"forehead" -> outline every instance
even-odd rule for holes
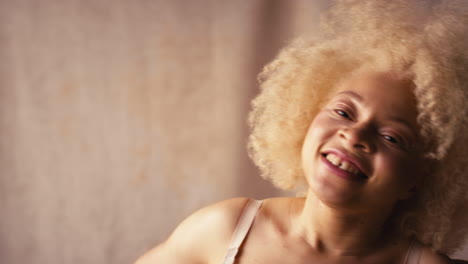
[[[413,86],[412,81],[408,79],[400,78],[395,74],[388,72],[366,72],[364,73],[356,74],[344,80],[338,87],[338,93],[345,91],[353,91],[369,102],[378,101],[382,103],[397,103],[399,102],[404,105],[409,104],[415,107],[416,105],[416,99],[413,93]]]
[[[363,72],[351,76],[344,80],[339,86],[340,89],[360,89],[365,90],[369,92],[380,92],[384,91],[398,93],[403,97],[414,97],[412,93],[412,83],[411,79],[399,77],[397,74],[389,72]]]

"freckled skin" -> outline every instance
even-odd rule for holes
[[[373,210],[377,208],[390,207],[398,200],[408,198],[412,189],[420,178],[422,162],[422,152],[416,147],[418,142],[418,126],[416,122],[417,111],[415,99],[412,92],[411,82],[397,78],[388,73],[368,73],[354,77],[343,83],[338,92],[317,115],[310,126],[303,148],[303,166],[309,183],[313,191],[332,206],[336,206],[356,210]],[[360,182],[350,182],[334,176],[321,160],[322,153],[328,149],[337,147],[342,148],[357,158],[366,170],[368,179]]]

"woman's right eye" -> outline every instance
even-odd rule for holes
[[[335,109],[335,111],[334,109],[335,113],[347,119],[351,119],[350,115],[345,111],[340,109]]]

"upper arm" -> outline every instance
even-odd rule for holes
[[[464,260],[452,259],[450,263],[455,264],[468,264],[468,261]]]
[[[237,224],[238,219],[248,201],[248,198],[237,198],[224,201],[201,209],[191,215],[180,224],[166,241],[148,252],[139,259],[135,264],[178,263],[191,264],[220,262],[228,247],[233,232]]]
[[[422,252],[420,262],[418,263],[431,264],[448,264],[453,263],[447,256],[433,252],[429,247],[425,247]]]

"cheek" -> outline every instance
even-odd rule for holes
[[[329,136],[329,135],[333,129],[333,125],[328,118],[327,118],[325,113],[319,113],[314,119],[311,124],[308,131],[307,136],[310,140],[318,141],[325,138]]]
[[[308,181],[311,172],[316,165],[315,163],[316,159],[315,159],[320,140],[319,139],[322,132],[321,131],[319,126],[317,126],[318,121],[316,117],[313,121],[308,130],[303,143],[301,156],[303,173],[304,172]]]
[[[387,181],[389,181],[393,184],[397,186],[408,186],[413,185],[415,180],[416,180],[419,169],[419,165],[415,160],[408,157],[396,155],[387,155],[380,158],[380,161],[376,162],[380,165],[379,168],[380,172],[386,175]]]
[[[327,137],[329,137],[330,132],[330,127],[327,123],[325,118],[322,117],[322,115],[318,114],[311,124],[306,134],[302,148],[302,156],[303,162],[311,161]]]

